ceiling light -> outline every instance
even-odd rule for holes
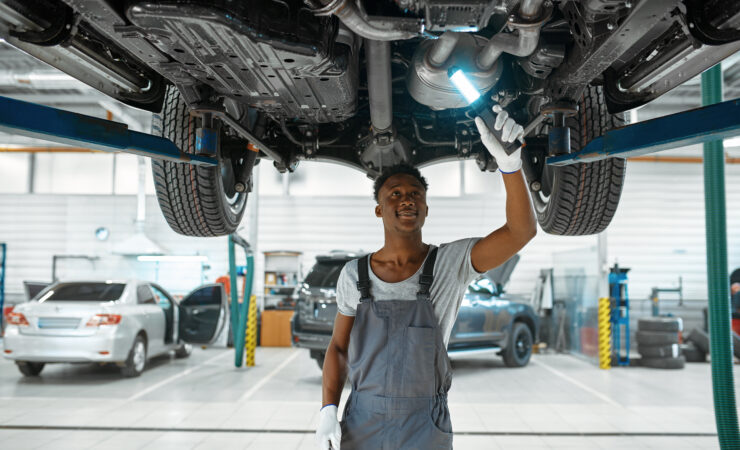
[[[208,262],[208,257],[203,255],[141,255],[137,257],[137,261],[146,262]]]

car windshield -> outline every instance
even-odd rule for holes
[[[304,283],[309,285],[309,287],[313,287],[336,288],[339,275],[346,262],[343,260],[339,260],[335,261],[325,261],[317,262],[305,279]]]
[[[103,282],[99,283],[66,283],[57,285],[45,293],[39,300],[40,302],[51,301],[88,301],[101,302],[118,300],[121,296],[125,287],[124,283],[108,283]]]
[[[496,292],[496,288],[491,281],[487,278],[479,278],[471,283],[468,287],[467,291],[471,294],[480,294],[488,296],[493,296]]]

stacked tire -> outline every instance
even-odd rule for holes
[[[682,319],[673,317],[639,318],[637,336],[638,351],[641,356],[641,365],[645,367],[664,369],[682,369],[686,363],[679,340],[679,335],[682,331]]]
[[[709,333],[699,328],[695,328],[688,333],[685,338],[684,352],[687,362],[705,362],[707,357],[710,353],[710,338]],[[740,335],[732,331],[733,353],[735,357],[740,359]]]

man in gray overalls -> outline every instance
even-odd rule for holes
[[[427,182],[417,170],[409,166],[395,166],[381,175],[375,182],[376,216],[382,218],[385,235],[385,245],[375,253],[347,263],[340,274],[337,287],[338,312],[323,366],[323,399],[316,439],[320,449],[384,449],[452,449],[452,429],[447,403],[447,393],[451,384],[451,370],[446,348],[458,310],[468,284],[479,275],[503,263],[523,247],[536,234],[536,224],[521,167],[520,149],[509,156],[482,120],[476,119],[483,143],[496,160],[502,173],[507,195],[505,225],[483,238],[464,239],[436,247],[422,242],[422,227],[428,212],[426,201]],[[495,128],[502,130],[502,141],[513,142],[523,131],[504,111],[494,109],[498,114]],[[341,422],[336,418],[340,397],[347,375],[352,387]]]

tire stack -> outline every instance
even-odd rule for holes
[[[645,367],[664,369],[682,369],[685,365],[686,360],[682,353],[682,349],[679,343],[679,335],[682,330],[682,319],[673,317],[655,317],[639,319],[636,337],[638,346],[638,351],[641,356],[640,364]]]
[[[694,328],[685,337],[686,344],[682,345],[687,362],[705,362],[707,357],[710,353],[710,337],[707,332],[698,328]],[[740,335],[732,331],[733,353],[735,357],[740,359]]]

